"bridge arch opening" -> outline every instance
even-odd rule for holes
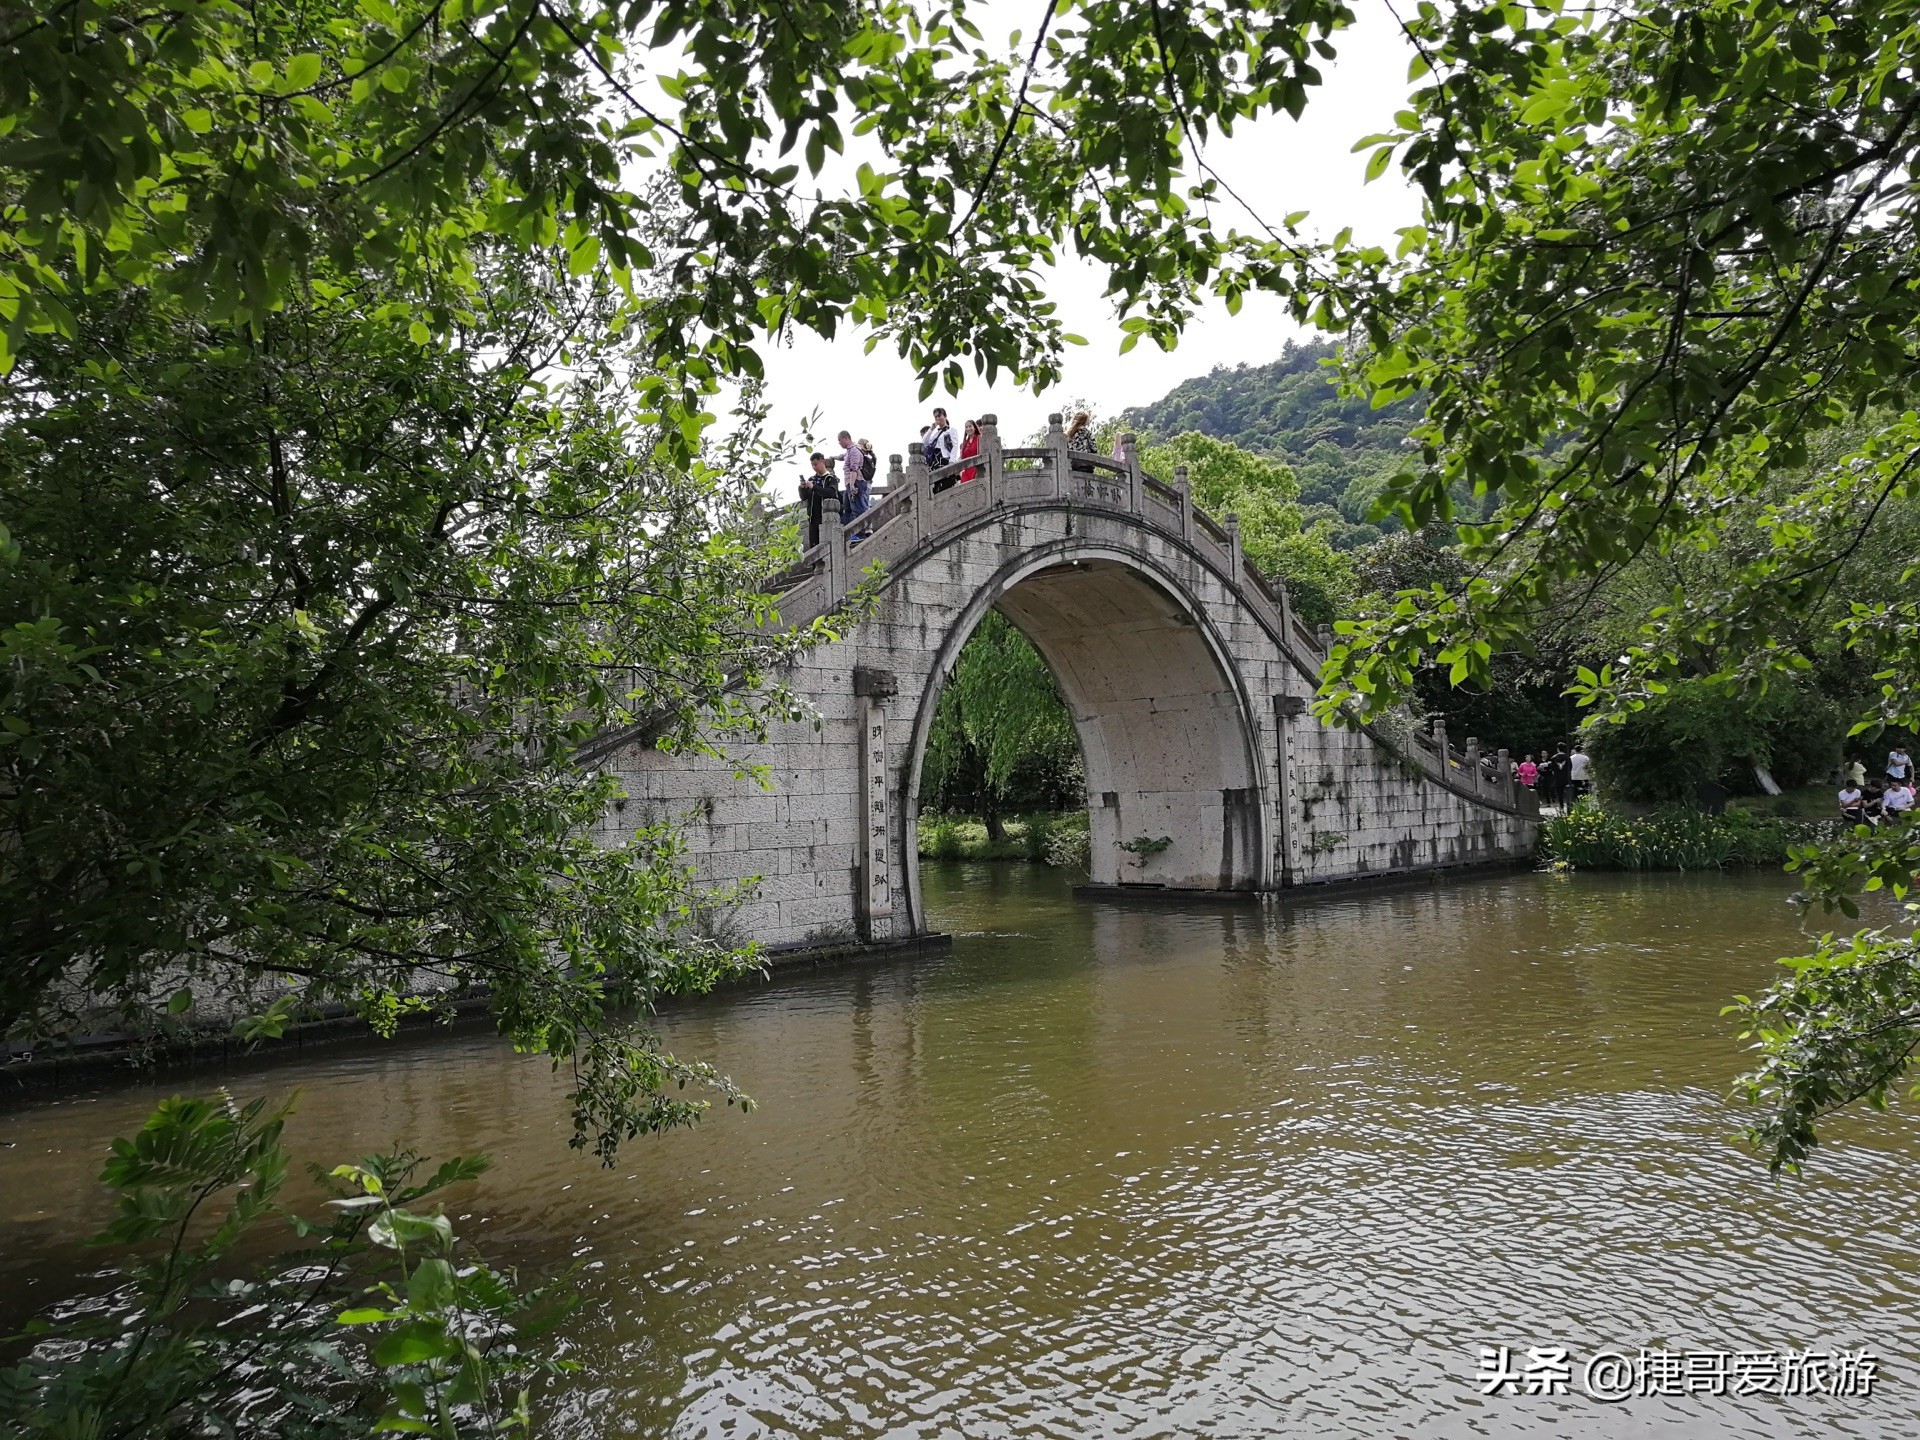
[[[1250,704],[1202,614],[1166,581],[1120,555],[1083,552],[1031,561],[1000,576],[969,605],[944,642],[917,711],[903,802],[912,930],[926,931],[915,834],[923,763],[940,695],[964,645],[990,608],[999,610],[1034,645],[1051,672],[1076,727],[1085,771],[1090,837],[1089,879],[1096,885],[1138,885],[1201,891],[1263,889],[1268,849]]]

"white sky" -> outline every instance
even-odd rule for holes
[[[1072,397],[1086,398],[1098,419],[1158,398],[1181,381],[1221,366],[1272,361],[1290,336],[1305,338],[1274,298],[1250,296],[1236,317],[1215,302],[1196,314],[1178,348],[1166,353],[1148,341],[1121,356],[1118,324],[1099,268],[1071,257],[1055,270],[1051,289],[1066,331],[1086,337],[1087,346],[1067,348],[1063,381],[1040,398],[1003,380],[991,387],[973,375],[959,398],[936,395],[921,403],[915,373],[885,345],[867,356],[864,329],[828,342],[810,334],[797,335],[789,347],[765,347],[770,431],[798,435],[811,412],[821,411],[813,440],[825,443],[842,427],[870,440],[881,457],[905,450],[937,402],[956,419],[995,411],[1004,437],[1019,438],[1044,427],[1046,414]],[[1362,184],[1367,155],[1350,153],[1355,140],[1386,129],[1411,88],[1406,78],[1411,52],[1382,0],[1356,0],[1357,25],[1333,38],[1340,58],[1321,65],[1324,77],[1297,124],[1283,114],[1238,128],[1230,141],[1215,140],[1206,154],[1214,169],[1272,224],[1294,211],[1310,211],[1302,231],[1323,240],[1350,225],[1357,241],[1390,245],[1397,228],[1418,222],[1418,202],[1394,166],[1371,185]],[[1030,35],[1042,8],[1033,0],[998,0],[968,12],[987,36],[1017,28]],[[1227,201],[1216,213],[1216,224],[1252,227]]]

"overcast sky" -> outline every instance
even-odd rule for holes
[[[1071,258],[1053,273],[1052,292],[1066,329],[1090,342],[1067,350],[1063,383],[1038,397],[1005,381],[990,387],[976,377],[956,399],[918,400],[918,382],[910,367],[885,348],[865,356],[864,333],[830,342],[802,333],[788,346],[766,350],[771,430],[797,433],[810,412],[821,411],[814,438],[822,443],[843,427],[871,440],[881,456],[906,449],[934,403],[944,403],[956,419],[995,410],[1004,435],[1020,438],[1044,426],[1044,416],[1071,396],[1087,398],[1099,418],[1157,398],[1183,380],[1223,365],[1272,361],[1288,337],[1301,335],[1276,300],[1252,296],[1235,317],[1216,303],[1196,315],[1178,349],[1166,354],[1148,342],[1124,356],[1117,353],[1121,337],[1110,301],[1103,299],[1104,273]],[[1325,83],[1312,91],[1301,122],[1280,116],[1238,129],[1231,140],[1210,145],[1207,159],[1241,196],[1272,223],[1297,210],[1311,212],[1302,230],[1324,239],[1350,225],[1359,241],[1389,244],[1396,229],[1418,221],[1418,205],[1394,167],[1370,185],[1362,184],[1366,155],[1349,153],[1356,139],[1386,129],[1407,95],[1409,50],[1382,0],[1357,0],[1358,26],[1335,37],[1340,59],[1324,67]],[[986,34],[1019,28],[1030,34],[1041,7],[1033,0],[999,0],[989,8],[969,11]],[[1249,225],[1223,205],[1217,223]]]

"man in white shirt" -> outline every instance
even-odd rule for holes
[[[1912,762],[1903,747],[1895,747],[1889,754],[1886,767],[1888,777],[1895,780],[1906,781],[1912,776]]]
[[[1588,791],[1590,776],[1590,759],[1577,743],[1568,758],[1570,788],[1569,792],[1570,800],[1576,801]]]
[[[1902,815],[1914,808],[1916,797],[1912,783],[1905,780],[1896,780],[1887,790],[1883,798],[1884,808],[1892,815]]]
[[[935,408],[933,412],[933,423],[925,438],[925,458],[930,468],[936,469],[953,462],[957,451],[957,441],[944,408]]]
[[[1864,824],[1866,819],[1863,802],[1863,791],[1849,779],[1838,793],[1838,801],[1842,819],[1850,824]]]

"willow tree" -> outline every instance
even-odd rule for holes
[[[933,809],[965,807],[980,815],[990,840],[1003,839],[1005,814],[1025,804],[1044,810],[1076,798],[1083,783],[1079,743],[1073,719],[1042,656],[1017,627],[996,611],[990,611],[962,648],[940,697],[928,742],[922,789]]]
[[[1920,620],[1912,519],[1920,498],[1920,198],[1911,182],[1920,153],[1920,7],[1907,0],[1801,5],[1778,0],[1711,0],[1683,7],[1652,3],[1574,13],[1558,5],[1420,4],[1407,25],[1417,86],[1395,130],[1364,142],[1375,175],[1397,160],[1423,197],[1423,222],[1402,233],[1397,256],[1351,251],[1322,313],[1354,322],[1368,344],[1355,376],[1382,404],[1419,390],[1429,401],[1417,456],[1384,497],[1410,528],[1451,516],[1461,490],[1495,501],[1489,520],[1461,526],[1463,573],[1341,628],[1320,703],[1368,712],[1404,690],[1421,664],[1441,662],[1457,683],[1486,679],[1496,655],[1527,648],[1541,614],[1602,592],[1651,556],[1722,555],[1707,582],[1660,595],[1610,664],[1580,672],[1578,695],[1600,715],[1627,715],[1681,679],[1748,696],[1793,679],[1831,651],[1876,683],[1851,718],[1857,734],[1920,726]],[[1755,1133],[1777,1167],[1804,1159],[1824,1111],[1862,1097],[1877,1105],[1909,1069],[1920,1038],[1920,956],[1904,930],[1823,947],[1774,992],[1742,1007],[1762,1056],[1749,1088],[1770,1108]],[[1857,833],[1797,858],[1811,895],[1852,915],[1861,888],[1905,894],[1920,863],[1920,832],[1909,827]]]

